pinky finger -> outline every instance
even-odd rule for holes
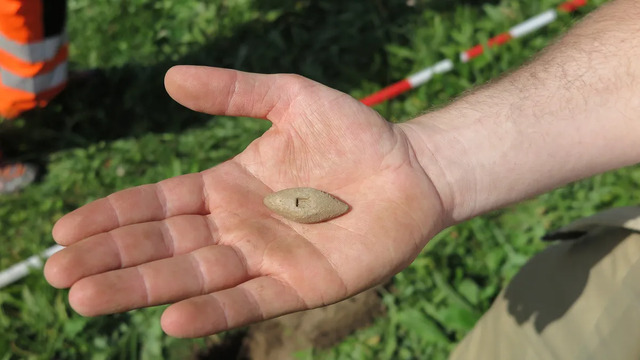
[[[205,336],[297,311],[308,309],[305,303],[291,287],[282,282],[271,277],[266,276],[250,280],[235,287],[205,295],[194,297],[174,304],[167,308],[162,316],[161,322],[163,330],[169,335],[184,338],[192,338]]]

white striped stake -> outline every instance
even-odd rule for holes
[[[65,248],[59,245],[55,245],[42,252],[41,254],[32,256],[23,261],[16,264],[0,272],[0,289],[5,287],[12,283],[17,281],[28,275],[32,269],[41,269],[43,265],[43,260],[48,258],[55,253]]]
[[[508,31],[495,36],[488,40],[487,47],[496,47],[504,44],[513,39],[525,36],[548,25],[556,20],[558,16],[558,11],[570,13],[586,5],[588,0],[570,0],[558,6],[558,8],[546,11],[515,26]],[[449,60],[443,60],[437,64],[396,83],[384,88],[377,92],[362,99],[361,102],[368,106],[373,106],[396,97],[401,94],[419,86],[429,81],[434,74],[443,73],[453,69],[453,62]],[[480,44],[460,53],[460,60],[465,63],[481,55],[485,52],[485,46]]]

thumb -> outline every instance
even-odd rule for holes
[[[168,70],[165,76],[165,87],[170,96],[179,103],[186,107],[196,111],[216,115],[241,116],[268,119],[274,122],[282,118],[284,114],[302,91],[317,87],[325,88],[319,84],[298,75],[282,74],[267,75],[243,72],[227,69],[199,66],[175,66]]]

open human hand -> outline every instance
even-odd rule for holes
[[[181,337],[203,336],[288,313],[334,303],[384,281],[407,266],[418,254],[430,238],[443,228],[443,209],[437,190],[419,163],[408,137],[398,126],[388,123],[373,110],[345,94],[296,75],[262,75],[215,68],[179,66],[167,72],[165,83],[169,94],[180,103],[194,110],[213,114],[270,119],[272,127],[238,156],[211,169],[121,191],[82,207],[58,220],[53,230],[55,241],[68,247],[50,257],[45,268],[46,279],[57,288],[71,288],[69,295],[71,306],[82,315],[93,316],[170,303],[161,320],[163,329],[170,335]],[[342,216],[323,223],[299,224],[280,217],[265,207],[262,200],[265,195],[290,187],[312,187],[331,193],[350,205],[351,210]]]

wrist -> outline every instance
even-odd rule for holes
[[[498,88],[494,85],[486,86],[462,98],[445,108],[426,114],[401,125],[416,152],[423,169],[430,177],[441,198],[450,224],[454,224],[487,212],[525,199],[582,177],[588,169],[583,166],[584,157],[579,155],[580,151],[564,142],[565,127],[556,125],[562,122],[559,118],[545,120],[530,111],[538,101],[511,96],[504,94],[514,94],[516,90],[511,84],[503,82]]]
[[[592,167],[588,166],[581,149],[566,142],[565,127],[549,126],[540,126],[542,119],[526,111],[513,113],[518,107],[531,108],[505,96],[500,96],[489,86],[456,101],[448,107],[419,117],[400,125],[416,152],[422,167],[431,179],[441,198],[449,225],[457,223],[513,203],[523,200],[594,173]],[[559,117],[545,122],[552,124],[561,122]],[[509,89],[500,88],[503,93],[509,93]]]
[[[637,144],[637,136],[640,132],[640,124],[631,116],[622,116],[613,112],[633,104],[632,100],[618,100],[618,104],[594,102],[593,106],[585,107],[581,96],[557,91],[552,102],[544,92],[531,91],[526,96],[518,95],[510,83],[504,81],[498,86],[487,86],[458,100],[449,106],[399,125],[408,138],[421,166],[433,183],[440,197],[445,211],[444,218],[449,226],[495,209],[521,201],[574,181],[617,168],[638,163],[640,155]],[[545,104],[547,110],[542,112],[540,104]]]
[[[465,141],[459,136],[463,134],[456,130],[457,125],[451,111],[447,109],[437,111],[426,114],[407,122],[398,125],[409,141],[424,172],[428,176],[440,197],[444,212],[444,219],[445,225],[449,226],[474,216],[477,201],[476,190],[476,173],[469,153],[469,149]]]

